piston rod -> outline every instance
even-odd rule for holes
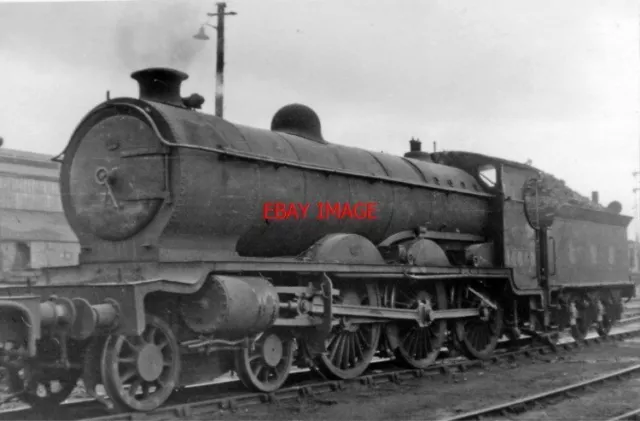
[[[425,311],[423,304],[415,309],[405,309],[382,307],[374,307],[355,305],[336,304],[332,306],[332,312],[334,316],[340,316],[363,317],[374,319],[401,320],[414,320],[421,324],[427,320],[466,318],[479,316],[479,310],[475,308],[452,309],[442,310],[433,310]],[[324,313],[324,306],[321,304],[313,304],[310,313],[320,315]]]

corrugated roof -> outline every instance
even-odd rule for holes
[[[25,151],[10,149],[0,148],[0,167],[4,165],[15,165],[30,168],[43,168],[56,171],[59,171],[60,165],[58,162],[50,161],[54,157],[49,155]]]
[[[59,169],[55,168],[45,168],[33,166],[26,164],[16,164],[1,162],[0,160],[0,173],[11,175],[16,175],[16,176],[29,178],[34,177],[55,180],[59,180]]]
[[[48,154],[37,153],[28,151],[4,148],[0,148],[0,157],[6,157],[20,159],[29,160],[37,162],[51,162],[52,156]]]
[[[51,161],[52,156],[45,154],[10,149],[0,148],[0,173],[5,174],[16,175],[20,177],[56,180],[59,178],[60,168],[60,164],[56,162]]]

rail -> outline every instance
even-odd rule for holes
[[[298,384],[270,393],[247,393],[236,381],[192,387],[176,393],[166,405],[148,414],[134,413],[110,414],[105,416],[104,407],[89,399],[62,404],[61,413],[54,417],[47,413],[47,419],[83,419],[93,421],[108,421],[140,419],[154,420],[175,419],[203,419],[221,410],[232,410],[242,407],[282,401],[308,396],[316,396],[343,390],[356,386],[370,386],[388,383],[398,383],[406,379],[447,375],[455,371],[466,371],[503,360],[521,357],[533,358],[538,355],[550,354],[554,352],[553,347],[548,345],[532,346],[531,338],[521,338],[515,343],[522,348],[512,351],[504,350],[504,345],[514,346],[513,342],[504,343],[502,351],[493,356],[490,361],[470,360],[445,360],[426,369],[399,369],[388,361],[381,361],[371,365],[369,373],[355,379],[332,381],[317,381],[305,384],[305,380],[309,379],[307,372],[292,373],[291,380]],[[596,336],[586,339],[583,343],[598,344],[621,340],[640,335],[640,328],[629,331],[612,333],[607,337]],[[0,420],[29,419],[43,419],[29,409],[0,412]],[[579,344],[570,340],[556,346],[557,352],[569,352],[579,348]],[[222,397],[211,399],[216,393]],[[374,370],[381,372],[370,373]]]
[[[475,420],[494,415],[505,415],[509,413],[519,413],[541,402],[560,396],[573,396],[572,392],[584,390],[588,387],[604,383],[610,380],[618,380],[630,376],[635,376],[640,374],[640,363],[633,366],[602,375],[594,378],[544,392],[532,395],[500,404],[465,413],[448,418],[441,419],[440,421],[452,421]]]

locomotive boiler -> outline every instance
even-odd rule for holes
[[[163,69],[152,69],[133,73],[140,86],[140,100],[120,99],[105,103],[90,112],[78,127],[64,153],[61,183],[64,208],[72,227],[93,248],[82,250],[82,262],[95,262],[113,258],[114,252],[140,260],[182,261],[183,250],[199,254],[203,260],[234,256],[297,256],[327,234],[345,232],[361,235],[376,244],[395,233],[422,226],[428,230],[483,235],[488,223],[488,196],[470,175],[459,169],[436,164],[427,159],[413,160],[328,143],[322,137],[319,119],[310,108],[296,105],[282,108],[274,117],[271,131],[246,127],[184,108],[179,86],[186,77],[184,73]],[[376,220],[360,220],[353,218],[318,220],[316,203],[345,203],[372,202],[377,204]],[[263,204],[271,202],[309,204],[310,214],[302,219],[270,221],[263,218]],[[217,247],[202,247],[203,243]]]
[[[308,107],[296,104],[282,108],[274,115],[270,130],[247,127],[196,111],[203,99],[196,94],[183,98],[179,88],[188,75],[172,69],[152,68],[131,74],[139,84],[140,98],[113,98],[92,109],[78,125],[62,155],[60,183],[65,214],[82,247],[79,266],[49,269],[23,286],[3,287],[0,293],[0,337],[4,367],[9,371],[11,387],[32,406],[48,408],[65,400],[81,377],[87,390],[103,403],[124,410],[150,411],[165,402],[176,387],[213,379],[232,369],[250,389],[267,392],[280,388],[293,366],[312,366],[331,378],[346,379],[362,375],[377,354],[407,367],[424,368],[433,363],[444,345],[472,358],[489,358],[503,332],[515,339],[523,332],[548,340],[565,328],[580,340],[593,325],[604,336],[621,313],[621,300],[635,291],[628,277],[625,228],[631,220],[615,208],[560,199],[551,211],[539,207],[545,197],[545,178],[532,166],[467,152],[425,153],[414,140],[404,158],[333,144],[323,138],[319,116]],[[321,218],[316,203],[341,204],[376,203],[375,218]],[[309,204],[309,214],[301,218],[265,219],[265,203]],[[63,387],[43,397],[36,393],[39,385],[57,382]]]

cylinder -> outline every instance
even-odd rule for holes
[[[279,306],[279,300],[275,287],[266,279],[258,277],[241,277],[216,275],[210,277],[200,291],[183,299],[181,303],[181,311],[188,327],[199,333],[217,333],[229,338],[242,337],[264,331],[273,325],[278,316]]]

